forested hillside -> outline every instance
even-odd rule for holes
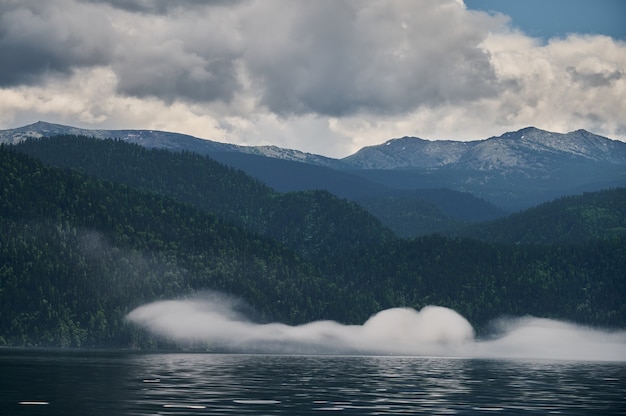
[[[480,330],[490,320],[503,315],[532,315],[564,319],[592,325],[626,328],[626,278],[626,238],[618,236],[567,245],[498,244],[437,236],[408,240],[396,238],[358,207],[322,192],[276,194],[232,169],[215,167],[224,177],[207,175],[204,158],[132,147],[141,158],[118,154],[109,170],[121,167],[119,174],[150,186],[114,183],[72,170],[49,167],[7,145],[0,148],[0,345],[155,347],[155,340],[124,321],[125,313],[148,301],[186,296],[204,290],[218,290],[241,298],[250,305],[253,319],[298,323],[330,318],[346,323],[362,323],[373,313],[392,306],[422,307],[429,304],[453,307]],[[241,227],[247,224],[236,219],[242,213],[252,215],[268,229],[284,227],[277,239]],[[228,222],[208,212],[217,210],[219,197],[235,212]],[[182,178],[189,177],[191,191],[173,174],[178,163]],[[252,202],[265,199],[262,213],[255,214]],[[90,160],[86,151],[85,166],[93,168],[101,165]],[[240,174],[241,184],[224,186]],[[102,141],[103,145],[117,150],[115,141]],[[231,190],[227,197],[210,187]],[[122,158],[128,156],[128,171],[124,172]],[[180,201],[172,190],[180,187]],[[94,153],[109,157],[102,148]],[[171,179],[174,185],[160,185]]]
[[[529,315],[567,320],[592,325],[622,327],[626,326],[626,279],[624,273],[626,269],[626,238],[607,240],[597,240],[583,244],[562,246],[514,245],[483,243],[467,239],[454,239],[433,235],[414,240],[400,240],[389,246],[373,247],[353,254],[348,261],[342,258],[327,262],[325,270],[334,273],[338,281],[348,281],[356,287],[372,287],[382,308],[399,305],[419,305],[436,304],[450,307],[460,312],[479,328],[490,320],[503,315],[512,316]]]
[[[281,192],[324,189],[336,195],[356,202],[377,218],[398,236],[409,238],[436,232],[445,231],[461,222],[474,222],[490,220],[504,216],[506,212],[492,204],[471,194],[449,189],[432,187],[406,190],[397,189],[370,181],[353,172],[340,167],[334,168],[306,163],[235,152],[216,152],[209,155],[221,162],[242,170],[253,177]]]
[[[391,237],[391,232],[385,229],[377,220],[356,204],[338,198],[325,191],[312,191],[292,193],[279,193],[240,171],[225,166],[207,157],[186,152],[178,153],[163,150],[151,149],[117,140],[106,140],[76,136],[58,136],[51,138],[25,141],[14,147],[53,166],[72,168],[96,177],[174,198],[233,223],[286,244],[305,257],[323,256],[360,245],[369,245]]]
[[[54,166],[73,168],[97,177],[175,197],[257,232],[266,233],[277,239],[299,237],[293,230],[285,229],[282,223],[266,216],[274,211],[279,218],[282,214],[276,207],[266,208],[280,201],[281,193],[306,190],[311,192],[298,194],[302,198],[324,198],[330,210],[343,209],[350,218],[346,223],[342,239],[362,240],[360,232],[373,227],[378,235],[380,230],[367,215],[357,213],[357,208],[329,196],[321,197],[320,190],[325,190],[336,196],[356,202],[397,235],[409,238],[436,232],[446,231],[460,223],[482,221],[501,217],[505,213],[493,205],[466,193],[444,189],[395,190],[366,180],[356,175],[326,167],[235,152],[213,153],[209,156],[186,152],[151,149],[125,141],[81,136],[67,135],[41,139],[31,139],[20,142],[16,148]],[[303,224],[316,218],[309,215],[298,220]],[[306,227],[310,230],[316,226],[309,223]],[[331,239],[339,241],[339,233]],[[330,252],[337,247],[328,246]],[[227,168],[222,163],[236,168]]]
[[[321,282],[309,266],[290,251],[273,241],[256,236],[174,200],[88,177],[74,172],[48,168],[36,161],[2,147],[0,151],[1,202],[0,277],[0,341],[11,344],[62,345],[128,345],[134,342],[131,331],[124,322],[124,316],[131,309],[147,301],[208,289],[233,293],[254,304],[261,318],[303,321],[312,315],[323,316],[326,288],[318,286]]]
[[[500,210],[493,205],[471,195],[447,189],[435,189],[403,190],[396,190],[386,195],[355,198],[357,202],[389,228],[399,237],[410,238],[422,236],[434,233],[445,233],[471,223],[475,223],[503,216],[505,212]]]
[[[512,215],[504,218],[480,224],[467,226],[456,234],[495,242],[538,244],[578,244],[589,240],[602,239],[623,238],[626,234],[626,188],[616,188],[564,197]]]

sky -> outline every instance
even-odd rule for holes
[[[273,145],[334,157],[344,157],[365,146],[379,144],[396,137],[413,136],[429,139],[477,140],[532,126],[559,133],[583,129],[614,139],[626,140],[626,24],[626,1],[620,0],[207,0],[0,0],[0,129],[16,128],[39,120],[85,128],[166,130],[218,141],[246,145]]]

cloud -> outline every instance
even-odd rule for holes
[[[238,68],[241,52],[237,40],[238,35],[235,28],[239,24],[220,8],[215,9],[206,7],[199,10],[193,9],[182,10],[172,16],[161,16],[139,17],[135,14],[122,13],[118,15],[114,22],[120,40],[117,45],[115,54],[110,64],[118,80],[117,89],[120,94],[135,97],[154,97],[171,103],[177,100],[199,103],[230,102],[242,87],[239,79]]]
[[[532,358],[574,360],[626,361],[626,331],[607,331],[544,318],[523,317],[515,318],[501,319],[495,322],[496,332],[489,340],[480,340],[469,347],[469,354],[479,357],[524,358]]]
[[[0,54],[3,58],[0,68],[0,86],[13,86],[27,84],[40,84],[50,80],[52,76],[71,73],[72,69],[107,64],[112,58],[113,40],[107,19],[94,10],[76,5],[70,1],[43,2],[26,0],[21,2],[13,1],[0,3]]]
[[[619,115],[626,111],[626,103],[620,98],[626,91],[626,79],[622,76],[626,70],[626,45],[604,36],[585,36],[571,35],[562,39],[552,39],[545,45],[539,45],[519,35],[491,36],[484,45],[491,51],[494,66],[501,81],[510,87],[502,90],[497,100],[488,104],[495,110],[495,121],[505,126],[513,121],[521,125],[537,125],[561,131],[568,131],[580,128],[616,134],[626,133],[626,125]]]
[[[338,352],[391,353],[410,354],[433,354],[446,348],[450,350],[473,338],[473,329],[466,319],[450,309],[432,306],[426,307],[419,312],[409,308],[396,308],[383,311],[373,316],[362,325],[344,325],[331,321],[318,321],[296,326],[291,326],[279,323],[261,324],[252,322],[236,310],[242,304],[233,298],[213,293],[191,299],[162,301],[141,306],[128,314],[128,320],[157,334],[183,342],[206,342],[213,347],[245,351],[294,352],[292,351],[325,353]]]
[[[9,128],[17,121],[31,122],[40,119],[94,128],[162,128],[216,140],[247,144],[271,144],[334,156],[344,156],[365,145],[378,144],[390,138],[409,135],[435,139],[479,139],[531,125],[554,131],[568,131],[583,128],[615,138],[625,132],[626,44],[607,37],[574,35],[542,42],[513,29],[507,17],[468,10],[462,2],[453,0],[396,1],[364,0],[315,1],[259,0],[225,1],[57,0],[46,2],[27,0],[0,3],[0,53],[5,58],[0,69],[0,123]]]
[[[496,322],[494,332],[488,339],[474,339],[473,328],[466,319],[451,309],[430,305],[418,311],[408,308],[394,308],[378,312],[361,325],[343,325],[333,321],[318,321],[296,326],[291,326],[279,323],[259,324],[248,320],[242,310],[248,308],[234,298],[214,293],[208,293],[194,298],[161,301],[143,305],[130,312],[127,317],[129,321],[155,334],[184,343],[198,344],[203,342],[214,348],[244,352],[315,353],[343,353],[425,355],[464,357],[626,361],[626,332],[609,332],[558,321],[531,317],[502,319]]]
[[[273,2],[277,7],[267,7],[267,3],[256,3],[251,13],[244,16],[249,41],[244,58],[262,93],[262,103],[277,114],[312,113],[336,117],[360,113],[389,114],[406,113],[421,106],[451,101],[461,102],[493,94],[495,78],[486,52],[478,47],[490,28],[497,27],[501,22],[485,15],[467,13],[457,2],[439,2],[318,1],[314,2]],[[275,12],[282,5],[280,15]]]
[[[620,80],[624,75],[623,71],[615,70],[605,70],[584,72],[580,72],[574,67],[568,67],[567,72],[575,83],[579,83],[584,87],[592,88],[601,87],[611,87],[615,82]]]
[[[131,12],[136,12],[152,14],[166,14],[174,10],[181,9],[186,9],[208,5],[215,6],[231,4],[239,0],[179,0],[175,1],[167,0],[79,0],[86,3],[94,3],[105,4],[114,8],[117,8]]]
[[[362,112],[404,113],[419,106],[448,101],[469,100],[493,94],[494,75],[485,51],[477,47],[487,34],[486,29],[500,24],[491,16],[468,13],[457,1],[433,2],[330,1],[294,2],[281,0],[238,2],[225,7],[222,3],[189,1],[169,7],[172,2],[128,2],[100,1],[75,3],[69,1],[10,3],[1,14],[4,22],[3,49],[6,56],[14,57],[11,69],[23,69],[27,71],[5,71],[5,85],[25,83],[52,70],[62,73],[85,66],[105,64],[113,69],[118,80],[118,93],[140,97],[151,96],[170,101],[178,99],[200,102],[230,101],[237,92],[245,88],[239,74],[243,67],[261,104],[276,114],[314,114],[337,116]],[[159,15],[143,15],[137,11],[160,11]]]

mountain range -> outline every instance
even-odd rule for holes
[[[445,189],[402,191],[362,201],[370,213],[357,204],[323,190],[277,192],[248,174],[191,151],[175,152],[109,139],[70,135],[21,141],[14,145],[0,146],[0,345],[148,348],[172,347],[128,324],[125,316],[132,309],[147,302],[201,295],[208,290],[231,294],[250,307],[254,321],[299,324],[327,318],[346,323],[361,323],[374,313],[392,307],[421,307],[434,304],[453,308],[466,317],[478,331],[489,331],[489,321],[500,316],[541,316],[615,328],[625,328],[626,208],[626,187],[561,198],[501,219],[479,224],[466,224],[450,236],[430,235],[407,239],[396,237],[370,214],[393,217],[412,211],[404,225],[423,222],[421,216],[446,221],[436,205],[418,204],[413,194],[427,191],[443,207],[459,194]]]
[[[17,143],[26,139],[59,135],[80,135],[98,138],[114,138],[146,147],[180,151],[189,151],[209,156],[223,163],[240,169],[279,191],[325,189],[338,196],[355,200],[379,203],[381,199],[398,198],[425,201],[435,205],[456,221],[478,221],[491,219],[563,196],[613,187],[626,187],[626,143],[579,130],[564,134],[545,131],[531,127],[482,140],[468,141],[440,140],[433,141],[412,137],[392,139],[378,145],[366,147],[345,158],[337,159],[274,146],[243,146],[212,141],[176,133],[148,130],[89,130],[38,121],[28,126],[0,131],[0,143]],[[432,198],[433,190],[448,189],[448,206],[467,206],[472,215],[444,208],[440,199]]]
[[[141,145],[148,148],[157,148],[175,151],[191,151],[199,154],[206,155],[217,153],[231,152],[263,156],[277,159],[297,161],[323,166],[338,167],[337,160],[296,150],[284,149],[274,146],[243,146],[218,142],[178,133],[150,130],[111,130],[85,129],[40,121],[33,124],[14,129],[0,130],[0,143],[14,144],[30,138],[50,137],[60,135],[78,135],[102,139],[109,138],[119,139],[127,142]]]

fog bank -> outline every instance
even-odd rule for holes
[[[127,315],[129,321],[157,335],[184,343],[194,344],[203,343],[215,348],[240,352],[339,354],[344,353],[446,356],[457,357],[591,360],[626,361],[626,331],[606,331],[548,319],[530,317],[502,319],[495,323],[495,332],[486,339],[476,339],[471,324],[461,315],[450,309],[437,306],[427,306],[419,311],[409,308],[392,308],[377,313],[361,325],[345,325],[332,321],[318,321],[296,326],[279,323],[261,324],[252,322],[238,310],[240,305],[234,298],[212,295],[207,297],[154,302],[137,308]]]

